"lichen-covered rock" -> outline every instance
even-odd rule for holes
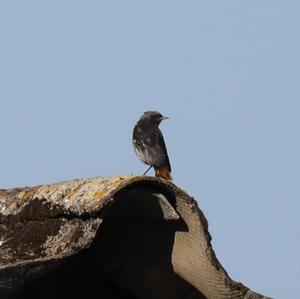
[[[120,176],[109,178],[79,179],[53,184],[4,190],[0,190],[0,298],[30,299],[41,298],[72,298],[76,299],[93,298],[179,298],[210,298],[214,299],[231,298],[267,298],[232,280],[218,261],[212,247],[207,221],[194,199],[170,182],[161,179],[149,177]]]

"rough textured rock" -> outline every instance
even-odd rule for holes
[[[4,190],[0,190],[0,298],[32,299],[39,298],[72,298],[76,299],[95,298],[179,298],[213,298],[217,299],[228,298],[267,298],[232,280],[217,259],[212,247],[207,221],[195,200],[173,184],[164,180],[150,177],[113,177],[69,181],[53,184]]]

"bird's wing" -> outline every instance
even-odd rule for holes
[[[159,167],[167,167],[170,173],[171,171],[171,167],[167,151],[164,139],[162,134],[160,130],[158,128],[155,132],[155,139],[154,137],[155,142],[155,146],[153,147],[152,148],[154,152],[154,156],[158,157],[158,161],[157,162]]]
[[[166,168],[171,173],[171,168],[167,151],[163,136],[161,132],[158,128],[151,132],[144,132],[140,127],[136,126],[133,133],[133,143],[134,149],[139,158],[146,164],[151,165],[157,168]]]

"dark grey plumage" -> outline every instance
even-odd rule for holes
[[[171,167],[166,147],[163,136],[159,128],[161,121],[168,118],[155,111],[147,111],[141,116],[139,120],[136,124],[133,131],[133,144],[135,152],[141,161],[148,165],[153,166],[155,170],[156,176],[162,177],[169,180],[172,180],[171,171]]]

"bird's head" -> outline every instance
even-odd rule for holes
[[[156,111],[147,111],[146,110],[140,119],[140,121],[146,122],[150,124],[152,124],[157,127],[158,127],[162,120],[165,120],[169,118],[169,117],[164,116],[160,113]]]

